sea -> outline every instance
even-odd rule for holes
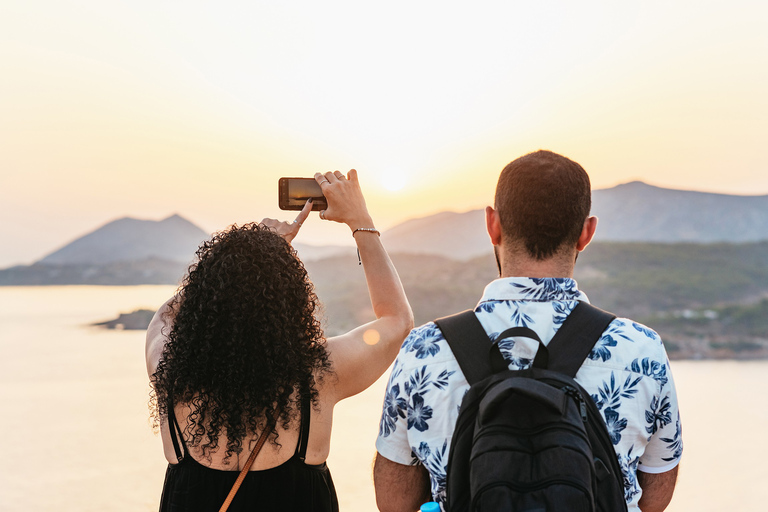
[[[90,324],[115,318],[117,314],[141,308],[155,309],[176,291],[173,286],[54,286],[50,287],[0,287],[0,492],[0,511],[83,512],[87,511],[157,511],[166,466],[159,437],[153,432],[149,419],[149,387],[144,358],[144,331],[98,329]],[[673,361],[671,366],[677,386],[683,421],[684,452],[678,485],[669,510],[675,512],[766,511],[764,463],[768,458],[768,361],[725,361]],[[339,404],[335,411],[331,452],[328,461],[336,485],[342,512],[376,511],[371,475],[380,410],[387,374],[366,391]]]

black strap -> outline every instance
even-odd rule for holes
[[[297,445],[295,454],[299,456],[300,460],[304,463],[306,456],[310,426],[311,402],[309,393],[303,393],[301,409],[301,420],[299,437],[299,441]]]
[[[494,373],[508,369],[509,364],[502,356],[499,345],[499,341],[512,337],[526,337],[537,341],[539,345],[534,362],[534,367],[538,363],[539,367],[547,368],[548,358],[548,353],[547,348],[543,343],[535,331],[527,327],[513,327],[502,332],[497,338],[491,349],[491,363]]]
[[[581,300],[568,316],[548,345],[548,351],[550,355],[548,369],[561,373],[573,378],[606,329],[616,316]]]
[[[467,381],[471,385],[493,373],[490,357],[491,343],[484,329],[477,319],[473,310],[468,310],[457,314],[435,320],[436,325],[438,326],[449,345]]]
[[[461,313],[435,320],[454,354],[461,369],[467,381],[471,385],[494,373],[508,369],[508,364],[501,354],[497,343],[491,342],[473,310],[468,310]],[[546,348],[534,330],[526,327],[514,327],[504,331],[497,339],[500,340],[515,336],[519,336],[531,338],[539,342],[540,348],[546,353]]]
[[[552,339],[548,346],[544,345],[536,333],[527,327],[513,327],[500,334],[499,340],[514,336],[528,337],[539,342],[539,347],[533,365],[538,368],[546,368],[574,377],[595,344],[615,316],[585,302],[579,302]],[[506,369],[508,365],[502,356],[497,344],[491,342],[473,310],[469,310],[450,316],[434,320],[454,354],[461,369],[470,386],[492,374]]]
[[[169,400],[168,409],[169,428],[172,444],[177,458],[177,462],[182,462],[184,455],[180,447],[180,444],[184,446],[182,433],[176,418],[172,400]]]

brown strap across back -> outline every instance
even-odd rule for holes
[[[233,486],[221,507],[219,512],[226,512],[234,498],[238,490],[248,473],[257,456],[267,439],[269,435],[273,430],[279,416],[279,411],[275,411],[274,417],[270,420],[258,439],[256,444],[244,466],[233,485]]]

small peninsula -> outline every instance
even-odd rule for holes
[[[129,313],[120,313],[118,317],[112,320],[101,322],[91,324],[91,325],[108,329],[117,330],[146,330],[155,313],[153,310],[139,309]]]

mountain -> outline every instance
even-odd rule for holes
[[[633,182],[593,192],[592,214],[600,217],[595,241],[651,242],[674,243],[684,242],[705,243],[725,242],[738,243],[768,240],[768,196],[743,196],[708,193],[660,188],[640,182]],[[460,260],[464,260],[491,253],[491,246],[486,233],[483,210],[473,210],[464,213],[446,212],[404,222],[384,232],[381,238],[390,252],[439,255]]]
[[[194,257],[194,253],[200,242],[208,238],[207,233],[178,214],[159,221],[123,218],[109,223],[50,254],[35,264],[0,270],[0,285],[89,284],[123,284],[176,283]],[[739,243],[768,240],[768,196],[739,196],[665,189],[638,182],[632,182],[608,189],[593,191],[593,213],[601,217],[595,242],[712,243],[718,242]],[[459,262],[481,257],[493,258],[492,247],[486,233],[483,209],[463,213],[445,212],[404,222],[384,232],[381,237],[390,253],[437,256]],[[304,262],[320,261],[340,255],[354,254],[354,248],[337,246],[295,245]]]
[[[178,215],[173,215],[160,221],[142,220],[126,217],[111,222],[82,237],[75,240],[41,259],[38,263],[44,265],[100,265],[154,259],[178,262],[191,262],[198,245],[209,237],[207,233],[189,221]]]
[[[22,265],[0,270],[0,286],[53,285],[88,284],[102,285],[176,284],[184,274],[200,243],[209,238],[209,234],[177,214],[159,221],[143,220],[126,217],[110,222],[55,251],[31,265]]]
[[[768,195],[756,196],[741,196],[659,188],[637,181],[593,192],[592,213],[600,218],[596,240],[607,241],[682,242],[706,243],[719,242],[753,242],[768,239]]]
[[[593,191],[592,213],[600,218],[595,241],[656,242],[670,243],[685,242],[705,243],[722,242],[740,243],[768,240],[768,196],[740,196],[668,189],[653,186],[640,182],[632,182],[607,189]],[[126,217],[111,222],[51,253],[36,263],[43,265],[101,265],[148,260],[190,263],[194,258],[194,253],[199,244],[210,235],[177,214],[160,221],[142,220]],[[409,220],[391,228],[382,234],[382,239],[390,253],[429,254],[464,261],[475,257],[492,254],[492,248],[485,229],[484,210],[473,210],[464,213],[442,212],[430,216]],[[310,261],[331,257],[349,251],[349,247],[333,246],[295,245],[303,260]]]
[[[101,265],[123,261],[135,261],[154,258],[172,261],[191,262],[198,244],[209,237],[207,233],[179,215],[172,215],[160,221],[134,219],[127,217],[113,221],[49,254],[38,262],[44,265],[70,265],[97,264]]]
[[[464,213],[444,212],[426,217],[410,220],[396,226],[382,233],[382,240],[388,251],[393,253],[432,254],[459,260],[464,260],[484,254],[492,254],[492,246],[485,229],[485,218],[484,210],[475,210]]]

